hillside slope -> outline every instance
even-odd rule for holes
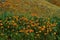
[[[3,1],[2,3],[2,0],[0,4],[1,8],[0,6],[1,9],[0,14],[1,14],[7,11],[8,13],[9,11],[11,15],[11,11],[14,15],[22,14],[20,13],[24,14],[29,13],[27,14],[31,13],[29,14],[35,14],[39,16],[45,17],[52,16],[50,17],[55,16],[60,16],[60,7],[57,6],[52,4],[49,2],[45,0],[7,0]]]

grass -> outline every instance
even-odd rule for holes
[[[16,16],[16,14],[20,14],[20,12],[23,13],[31,12],[31,15],[33,13],[39,15],[37,16],[42,16],[40,15],[47,17],[45,16],[50,16],[51,15],[52,16],[56,16],[60,17],[59,13],[60,11],[59,12],[60,8],[60,7],[57,6],[52,4],[46,0],[41,0],[43,1],[39,0],[38,1],[36,0],[31,0],[33,1],[29,0],[23,0],[25,1],[21,0],[12,0],[14,1],[11,0],[7,1],[9,0],[5,0],[4,2],[1,0],[1,8],[0,6],[1,10],[0,8],[1,11],[0,12],[3,12],[1,13],[0,14],[2,14],[5,10],[6,11],[13,12]],[[47,14],[48,14],[48,15],[47,15]]]
[[[60,0],[46,0],[49,2],[55,5],[60,7]]]

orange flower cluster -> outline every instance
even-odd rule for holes
[[[56,32],[55,32],[53,28],[55,28],[57,24],[56,21],[52,23],[50,22],[50,18],[49,20],[41,18],[36,18],[36,20],[29,19],[23,16],[22,17],[20,16],[14,16],[10,17],[7,17],[4,21],[0,20],[0,24],[1,28],[0,26],[1,31],[2,31],[3,28],[3,34],[0,35],[2,35],[6,33],[10,34],[8,33],[15,33],[13,34],[17,35],[21,33],[25,33],[23,34],[30,35],[31,33],[35,33],[34,34],[36,38],[40,36],[42,34],[46,35],[50,33],[53,33],[55,35],[58,33]],[[47,20],[47,21],[46,22],[46,20]],[[2,32],[1,32],[1,33],[2,33]]]
[[[34,30],[30,29],[24,29],[26,30],[23,29],[18,32],[22,32],[28,34],[34,32]]]

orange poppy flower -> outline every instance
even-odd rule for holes
[[[31,24],[32,27],[36,26],[34,25],[36,24]]]
[[[31,29],[29,31],[30,33],[35,31]]]
[[[33,21],[31,20],[28,22],[33,23]]]
[[[15,24],[14,22],[13,26],[17,26],[16,22]]]
[[[46,29],[42,27],[40,30],[44,31]]]

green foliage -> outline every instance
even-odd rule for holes
[[[22,15],[18,16],[4,16],[4,20],[2,17],[0,20],[0,40],[10,40],[8,39],[13,40],[60,40],[60,18],[56,17],[48,18],[43,18],[34,16],[30,16],[29,18]]]

